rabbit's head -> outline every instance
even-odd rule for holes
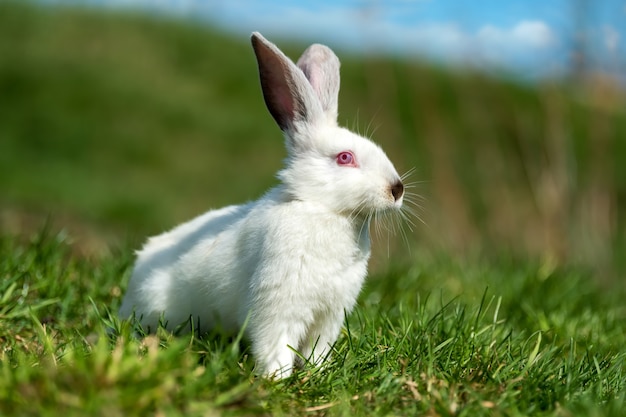
[[[339,74],[340,63],[335,54],[326,46],[315,44],[309,47],[295,64],[274,45],[257,33],[253,33],[252,42],[258,62],[262,90],[267,107],[284,134],[288,155],[285,167],[278,175],[290,195],[295,199],[320,203],[337,212],[356,217],[367,218],[373,214],[390,209],[399,209],[402,205],[404,193],[403,183],[395,168],[381,148],[369,140],[337,125],[337,110],[340,81]]]

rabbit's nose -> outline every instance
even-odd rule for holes
[[[396,183],[391,186],[391,193],[394,198],[395,201],[397,201],[402,197],[404,189],[403,183],[401,181],[397,181]]]

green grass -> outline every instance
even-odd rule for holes
[[[620,416],[626,403],[626,313],[621,294],[608,294],[591,286],[586,272],[525,263],[462,263],[449,259],[425,259],[407,268],[371,277],[354,313],[347,318],[345,330],[337,342],[329,365],[321,369],[307,368],[284,381],[274,382],[255,377],[247,345],[215,335],[173,337],[165,332],[139,340],[130,336],[131,328],[113,317],[128,279],[131,260],[127,251],[96,263],[73,255],[64,235],[44,232],[21,244],[4,236],[0,241],[2,256],[0,267],[0,415],[88,415],[92,416],[159,415],[393,415]],[[119,328],[119,337],[107,337],[108,326]]]
[[[285,154],[278,130],[264,108],[251,49],[246,39],[233,39],[207,27],[144,16],[62,8],[42,8],[0,0],[0,416],[105,415],[383,415],[622,416],[625,405],[626,363],[625,251],[626,245],[626,164],[624,95],[614,88],[594,97],[584,87],[550,83],[530,87],[470,73],[452,72],[408,60],[350,56],[342,52],[341,123],[377,138],[401,172],[416,166],[417,192],[425,196],[424,225],[407,232],[408,249],[399,237],[374,247],[372,273],[326,368],[305,370],[282,382],[255,378],[247,344],[215,334],[194,338],[163,333],[140,340],[130,337],[130,325],[115,318],[139,241],[207,209],[259,197],[271,184]],[[304,48],[276,40],[294,58]],[[118,337],[108,336],[110,326],[119,329]]]

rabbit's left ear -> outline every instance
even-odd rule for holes
[[[321,104],[312,85],[301,70],[274,45],[258,33],[254,32],[251,39],[257,59],[261,84],[264,97],[268,109],[283,132],[295,133],[302,124],[307,126],[323,120],[323,112]]]
[[[329,121],[336,122],[338,113],[338,97],[340,85],[340,61],[331,49],[323,45],[318,44],[314,44],[306,49],[298,61],[297,65],[305,75],[312,86],[316,94]]]

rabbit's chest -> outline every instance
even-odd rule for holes
[[[370,251],[367,230],[362,228],[355,230],[354,225],[344,219],[302,210],[271,217],[280,220],[266,223],[263,227],[254,231],[256,245],[250,245],[249,250],[257,253],[259,263],[252,281],[253,292],[267,294],[270,298],[283,299],[286,303],[304,306],[309,305],[314,310],[351,309],[359,293],[366,275]]]
[[[310,276],[312,285],[307,284],[303,284],[303,288],[310,293],[317,293],[317,299],[324,305],[350,310],[359,294],[367,273],[367,260],[339,265],[339,268],[324,275]]]
[[[357,242],[345,242],[341,245],[337,240],[329,241],[313,238],[309,240],[299,241],[291,240],[286,243],[273,244],[271,249],[263,252],[272,253],[261,261],[262,267],[266,263],[266,272],[272,275],[276,275],[276,279],[286,284],[290,283],[304,289],[323,291],[332,291],[345,287],[360,285],[366,273],[370,250],[364,251]]]

